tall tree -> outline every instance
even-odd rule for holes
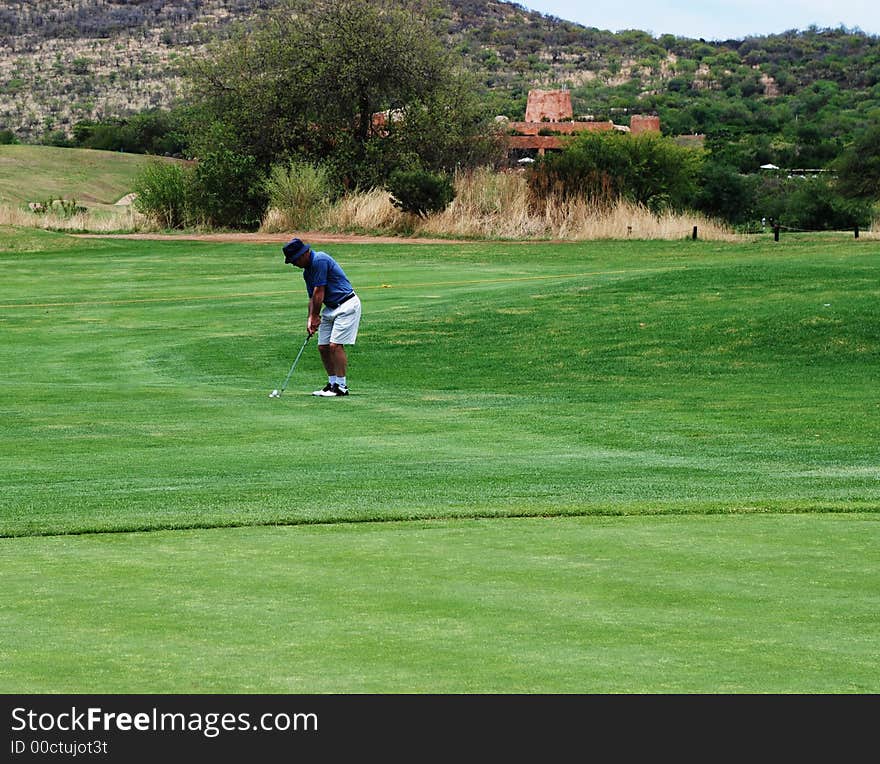
[[[432,3],[407,0],[289,0],[280,8],[264,17],[251,29],[243,30],[231,41],[213,50],[211,57],[192,62],[190,70],[194,98],[200,103],[204,121],[226,123],[240,142],[264,166],[292,156],[328,164],[352,184],[371,185],[400,159],[400,146],[431,146],[432,152],[425,152],[427,169],[442,169],[463,134],[473,138],[485,130],[488,119],[475,119],[474,93],[450,56],[433,22]],[[373,125],[373,114],[387,111],[389,127],[381,131]],[[452,136],[444,153],[444,141],[437,142],[436,119],[447,123],[440,133]],[[458,111],[440,108],[459,101]],[[415,117],[425,113],[433,115],[431,121]]]
[[[875,123],[858,136],[852,145],[845,150],[836,163],[838,178],[837,184],[841,193],[849,198],[880,201],[880,124]]]

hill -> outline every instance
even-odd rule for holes
[[[149,159],[144,156],[114,152],[27,145],[0,145],[0,204],[20,206],[27,202],[61,198],[76,201],[92,209],[112,208],[123,196],[132,191],[132,182],[139,169]]]
[[[512,3],[481,0],[444,0],[438,20],[450,46],[477,75],[488,109],[515,119],[523,116],[529,88],[567,87],[577,114],[618,121],[628,112],[659,114],[664,132],[676,135],[702,133],[732,142],[746,135],[764,135],[784,152],[771,158],[792,166],[821,166],[880,112],[880,39],[857,31],[812,28],[772,36],[709,42],[666,34],[657,38],[637,30],[613,33],[546,16]],[[26,0],[0,9],[0,126],[23,141],[50,140],[54,130],[69,135],[77,121],[125,117],[147,109],[174,107],[185,95],[179,64],[188,55],[200,55],[205,45],[278,5],[279,0],[187,0],[123,3],[106,0]]]

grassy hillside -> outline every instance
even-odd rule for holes
[[[444,0],[436,10],[448,46],[475,73],[487,103],[495,113],[521,119],[529,88],[566,86],[571,90],[575,114],[591,114],[597,119],[622,119],[632,112],[659,113],[664,131],[674,134],[704,133],[711,138],[785,132],[783,143],[805,143],[815,131],[812,161],[823,159],[836,148],[823,142],[849,139],[876,111],[880,39],[841,28],[711,42],[667,34],[656,38],[644,31],[630,30],[616,34],[532,12],[519,4],[486,0]],[[249,3],[218,0],[126,3],[97,0],[31,0],[7,5],[0,14],[0,129],[12,129],[21,140],[35,141],[54,133],[69,134],[76,122],[128,116],[148,109],[169,108],[187,99],[181,64],[190,56],[204,56],[208,42],[226,37],[238,22],[250,27],[257,15],[280,4],[278,0]],[[792,146],[791,159],[805,157],[801,146]]]
[[[108,209],[124,196],[132,191],[134,179],[138,171],[150,158],[146,156],[100,151],[25,145],[2,145],[0,149],[0,204],[22,206],[29,202],[41,202],[51,198],[75,199],[81,205],[91,209]]]

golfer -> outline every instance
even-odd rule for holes
[[[314,250],[298,238],[294,238],[283,247],[285,262],[302,269],[309,297],[307,331],[309,336],[318,333],[318,347],[323,364],[328,376],[328,383],[321,389],[313,392],[314,396],[331,397],[350,395],[347,380],[347,357],[345,346],[355,344],[361,316],[361,303],[345,273],[338,263],[327,253]]]

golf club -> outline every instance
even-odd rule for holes
[[[295,368],[312,334],[307,334],[307,335],[281,387],[270,392],[269,397],[272,398],[279,398],[285,390]]]

